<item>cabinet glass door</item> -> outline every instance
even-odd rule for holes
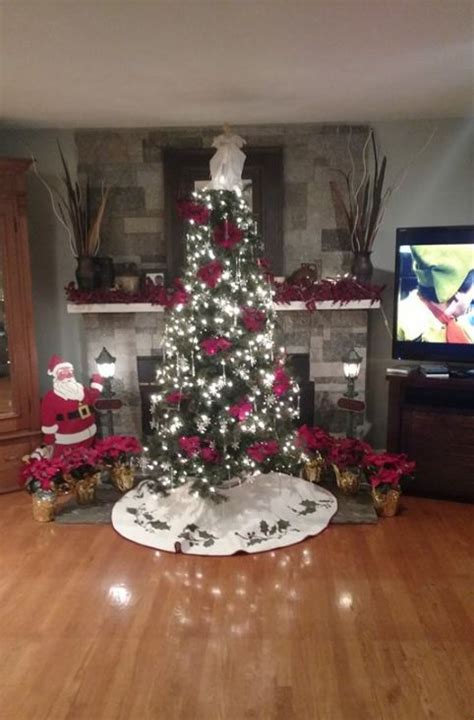
[[[4,261],[4,248],[2,241],[0,251],[0,414],[10,414],[13,410],[13,400],[11,376],[11,367],[9,350],[8,327],[5,304]]]

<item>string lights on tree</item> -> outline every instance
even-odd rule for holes
[[[298,415],[299,387],[288,372],[284,349],[275,350],[274,338],[275,316],[271,279],[262,262],[262,250],[254,219],[238,187],[231,189],[214,189],[194,192],[191,199],[180,204],[179,210],[187,223],[186,243],[187,261],[182,280],[178,281],[168,304],[165,339],[164,360],[157,373],[158,392],[154,395],[152,409],[155,434],[150,449],[150,467],[160,487],[167,491],[189,481],[191,492],[216,497],[219,486],[232,479],[275,470],[292,474],[301,459],[301,452],[295,444],[293,425]]]

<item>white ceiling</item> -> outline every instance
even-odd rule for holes
[[[473,2],[452,0],[158,0],[122,2],[118,0],[29,0],[5,0],[1,5],[0,77],[2,88],[0,113],[4,125],[47,127],[141,127],[230,123],[353,121],[473,116]]]

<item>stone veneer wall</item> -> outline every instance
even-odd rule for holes
[[[315,383],[315,422],[335,432],[344,431],[346,419],[345,414],[337,409],[336,403],[347,387],[342,372],[341,356],[353,343],[364,359],[356,387],[362,400],[365,396],[365,363],[367,339],[367,310],[332,310],[311,313],[304,311],[283,311],[279,313],[276,340],[277,345],[285,345],[289,354],[310,353],[310,377]],[[165,317],[163,313],[149,312],[145,313],[124,313],[84,314],[85,331],[89,372],[93,371],[95,358],[104,344],[117,359],[116,379],[113,387],[123,402],[123,408],[115,417],[116,432],[141,434],[141,412],[136,357],[140,356],[161,355]]]
[[[136,262],[144,270],[166,269],[166,245],[164,237],[164,205],[162,147],[209,147],[214,137],[221,132],[219,127],[173,128],[146,130],[93,130],[76,132],[80,176],[86,172],[97,196],[102,182],[113,186],[102,231],[102,254],[112,255],[117,262]],[[348,140],[355,158],[359,158],[369,129],[365,126],[309,125],[288,125],[236,126],[235,131],[243,136],[250,147],[281,146],[284,150],[284,265],[287,276],[304,261],[317,262],[321,276],[333,276],[349,269],[350,247],[347,232],[338,228],[328,182],[338,176],[331,168],[349,170]],[[279,315],[282,335],[289,352],[310,352],[311,376],[315,381],[316,420],[335,431],[342,429],[345,421],[343,414],[335,408],[335,401],[345,389],[340,357],[354,344],[365,359],[367,342],[367,313],[363,311],[323,311],[310,315],[304,312],[284,312]],[[139,431],[140,417],[136,356],[153,354],[159,349],[164,319],[161,313],[121,315],[84,315],[89,370],[93,370],[93,359],[104,343],[117,358],[117,389],[125,403],[118,419],[121,432]],[[358,386],[362,394],[365,387],[365,361]]]
[[[166,268],[166,246],[163,234],[164,208],[162,147],[191,148],[209,147],[214,137],[222,131],[219,127],[171,128],[151,130],[96,130],[76,132],[76,140],[80,175],[86,172],[97,194],[103,181],[113,186],[102,231],[102,254],[110,254],[118,261],[135,261],[144,269]],[[332,276],[348,269],[350,248],[347,231],[338,229],[328,181],[339,177],[331,168],[350,170],[350,161],[347,148],[349,137],[354,158],[359,158],[369,129],[365,126],[305,124],[290,125],[236,126],[235,131],[243,136],[250,147],[267,146],[281,146],[284,150],[284,243],[285,273],[289,274],[304,261],[317,261],[322,276]],[[360,172],[360,162],[356,168]]]

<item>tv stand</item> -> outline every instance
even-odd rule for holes
[[[430,378],[415,370],[406,376],[387,376],[389,383],[389,405],[387,443],[388,452],[404,452],[418,464],[415,478],[404,486],[405,493],[432,497],[474,502],[474,385],[472,377]]]

